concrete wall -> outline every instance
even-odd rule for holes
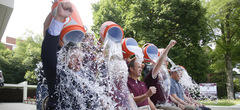
[[[14,0],[0,0],[0,41],[2,37],[8,23],[10,17],[12,13],[14,5]]]

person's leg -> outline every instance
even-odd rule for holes
[[[184,108],[184,110],[196,110],[196,107],[188,105],[187,104]]]
[[[160,105],[155,107],[157,107],[157,109],[170,110],[181,110],[181,109],[175,106],[165,105]]]
[[[212,110],[210,108],[203,106],[198,107],[202,110]]]

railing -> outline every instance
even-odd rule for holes
[[[34,88],[38,87],[35,85],[28,85],[26,80],[25,82],[24,80],[24,82],[17,84],[6,84],[5,82],[4,87],[7,87],[14,88],[12,87],[17,88],[23,88],[23,101],[24,103],[28,103],[30,98],[27,97],[27,89],[30,88]]]

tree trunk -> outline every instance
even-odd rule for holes
[[[232,69],[232,65],[230,52],[226,52],[225,56],[226,68],[227,82],[226,81],[227,89],[227,93],[228,99],[234,99],[234,89],[233,80]]]
[[[227,93],[228,99],[234,99],[234,88],[233,81],[232,68],[233,70],[232,66],[231,53],[231,32],[229,19],[231,11],[231,9],[228,9],[228,14],[226,16],[226,38],[225,36],[226,40],[225,38],[226,47],[225,60],[226,65],[225,63],[226,68],[225,69],[227,77],[227,83],[226,81],[227,89]]]

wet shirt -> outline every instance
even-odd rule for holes
[[[171,78],[171,85],[170,90],[170,94],[175,94],[181,99],[184,101],[184,97],[182,96],[184,96],[183,91],[183,89],[181,85],[175,80]]]
[[[158,74],[156,78],[153,78],[152,75],[152,69],[147,75],[145,79],[144,80],[144,81],[148,88],[151,86],[152,86],[156,87],[157,91],[156,90],[156,94],[152,95],[150,98],[152,102],[156,105],[157,104],[164,104],[166,102],[165,93],[164,95],[164,90],[161,83],[160,83],[158,79]]]
[[[142,95],[146,93],[147,92],[147,88],[144,82],[142,82],[138,80],[137,81],[129,77],[128,76],[128,80],[127,85],[129,89],[130,93],[133,93],[134,97]],[[139,103],[137,103],[138,108],[139,107],[147,105],[150,105],[148,103],[148,99],[144,100],[143,102]]]

